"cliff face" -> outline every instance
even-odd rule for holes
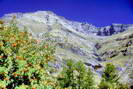
[[[96,27],[90,24],[77,22],[73,21],[70,21],[51,12],[47,11],[37,11],[39,12],[29,13],[16,13],[8,14],[3,17],[4,20],[8,23],[11,18],[12,20],[12,16],[16,16],[17,25],[22,29],[26,28],[30,33],[32,33],[35,38],[39,40],[45,40],[47,39],[54,40],[57,44],[56,50],[57,64],[59,64],[59,69],[64,64],[65,60],[70,59],[72,59],[76,61],[82,60],[86,65],[91,67],[97,74],[101,74],[102,70],[103,67],[104,69],[104,64],[111,62],[117,66],[119,71],[120,71],[120,74],[124,72],[128,72],[129,73],[125,74],[127,77],[121,80],[131,83],[132,79],[131,77],[130,79],[130,75],[133,75],[131,71],[130,73],[129,70],[133,70],[133,69],[126,65],[128,65],[132,62],[133,58],[131,51],[132,51],[133,45],[133,25],[115,24],[110,25],[112,26],[101,27],[103,28]],[[131,79],[131,81],[128,80]]]
[[[133,27],[132,23],[131,25],[117,24],[113,24],[110,26],[104,27],[99,30],[97,34],[97,35],[102,36],[109,36],[113,35],[126,31],[128,29]]]

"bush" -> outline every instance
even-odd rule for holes
[[[109,63],[109,64],[106,65],[104,72],[102,75],[102,79],[98,87],[100,88],[98,89],[129,89],[127,85],[125,84],[121,84],[119,81],[119,77],[116,69],[114,65]]]
[[[112,89],[112,84],[110,82],[104,81],[102,80],[99,85],[99,87],[98,85],[99,89]]]
[[[119,79],[117,71],[114,65],[112,64],[107,64],[106,66],[103,74],[102,77],[105,81],[113,83],[117,83]]]
[[[80,89],[94,89],[94,85],[95,85],[93,78],[93,74],[90,69],[87,70],[84,64],[80,61],[75,63],[71,60],[68,60],[67,62],[67,66],[65,67],[64,68],[62,72],[61,77],[58,78],[59,84],[60,87],[61,85],[61,88],[65,88]]]
[[[66,88],[70,87],[75,88],[76,87],[75,84],[74,71],[74,64],[72,60],[68,60],[66,66],[67,67],[64,67],[62,72],[59,78],[58,77],[59,86],[62,88]]]
[[[117,88],[118,89],[130,89],[128,85],[126,84],[119,84]]]
[[[50,67],[48,66],[48,62],[52,62],[54,59],[54,53],[55,49],[53,45],[52,47],[52,44],[45,42],[42,44],[43,43],[39,43],[39,41],[32,38],[31,34],[25,31],[21,32],[20,33],[19,29],[13,21],[9,25],[5,25],[4,22],[0,21],[1,22],[0,27],[0,87],[4,89],[4,88],[11,89],[22,89],[19,87],[24,87],[30,89],[37,89],[35,88],[42,89],[47,89],[43,87],[51,87],[55,85],[54,78],[51,77],[48,71],[50,70]]]

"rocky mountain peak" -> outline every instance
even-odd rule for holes
[[[113,24],[110,26],[103,27],[98,31],[97,35],[104,36],[109,36],[123,32],[131,28],[133,28],[133,24]]]
[[[50,11],[36,11],[38,12],[24,13],[15,13],[7,14],[2,18],[10,20],[8,19],[10,18],[11,20],[12,16],[16,16],[18,20],[24,20],[31,21],[39,23],[42,23],[48,25],[56,25],[54,24],[62,25],[63,28],[70,29],[74,31],[76,31],[87,35],[91,35],[94,34],[92,35],[105,36],[110,36],[118,33],[123,32],[127,30],[131,27],[133,27],[133,25],[131,24],[126,25],[124,24],[113,24],[110,26],[100,27],[100,28],[93,25],[92,24],[84,23],[73,21],[68,20],[63,17],[59,16],[54,13]]]

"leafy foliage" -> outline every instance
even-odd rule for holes
[[[1,22],[0,27],[0,86],[1,88],[14,89],[20,89],[22,88],[20,87],[25,87],[21,89],[36,89],[47,89],[44,87],[50,87],[54,86],[54,81],[52,77],[50,76],[48,71],[50,70],[49,65],[48,67],[48,62],[50,62],[54,61],[54,51],[55,49],[53,45],[52,47],[52,44],[46,42],[42,44],[40,43],[39,42],[39,41],[32,38],[31,34],[25,31],[24,32],[20,32],[18,28],[15,24],[14,19],[9,25],[5,25],[4,22],[0,21]]]
[[[72,60],[68,60],[67,62],[67,66],[65,67],[64,68],[62,72],[61,78],[60,76],[58,79],[59,83],[62,88],[70,87],[71,86],[73,88],[75,88],[74,77],[74,65]]]
[[[118,74],[114,65],[112,64],[107,64],[104,71],[103,75],[102,76],[104,80],[105,78],[105,81],[113,83],[116,82],[118,82],[119,76],[118,78]]]
[[[62,88],[66,88],[79,89],[95,89],[94,86],[95,85],[94,82],[93,78],[93,74],[90,69],[87,70],[84,64],[80,61],[76,63],[75,64],[72,60],[68,60],[67,62],[67,66],[65,67],[64,67],[61,77],[58,78],[59,83]]]
[[[123,84],[122,85],[119,81],[119,77],[116,69],[114,65],[109,63],[109,64],[106,65],[104,72],[102,76],[102,79],[99,85],[99,89],[129,89],[127,85]]]

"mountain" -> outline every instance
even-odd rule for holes
[[[1,18],[8,24],[8,23],[12,18],[14,16],[16,17],[16,21],[19,28],[23,30],[24,29],[28,30],[31,34],[32,33],[33,37],[41,41],[44,40],[52,40],[57,44],[56,51],[56,61],[58,61],[54,64],[51,64],[51,66],[58,67],[55,65],[58,65],[59,70],[61,69],[67,59],[71,59],[75,61],[79,61],[79,60],[83,61],[86,65],[87,66],[91,67],[95,72],[96,73],[98,78],[100,78],[103,69],[106,63],[111,62],[116,65],[119,71],[121,78],[122,83],[123,81],[128,83],[132,85],[133,83],[133,78],[131,77],[133,74],[133,64],[133,53],[133,25],[131,24],[126,25],[124,24],[113,24],[110,26],[101,27],[97,27],[91,24],[86,23],[82,23],[68,20],[63,17],[57,15],[52,12],[48,11],[36,11],[38,12],[26,13],[15,13],[7,14]]]
[[[128,29],[133,27],[133,24],[127,24],[129,25],[121,24],[112,24],[111,26],[107,26],[100,29],[102,30],[98,31],[97,35],[104,36],[109,36],[123,32],[127,30]]]

